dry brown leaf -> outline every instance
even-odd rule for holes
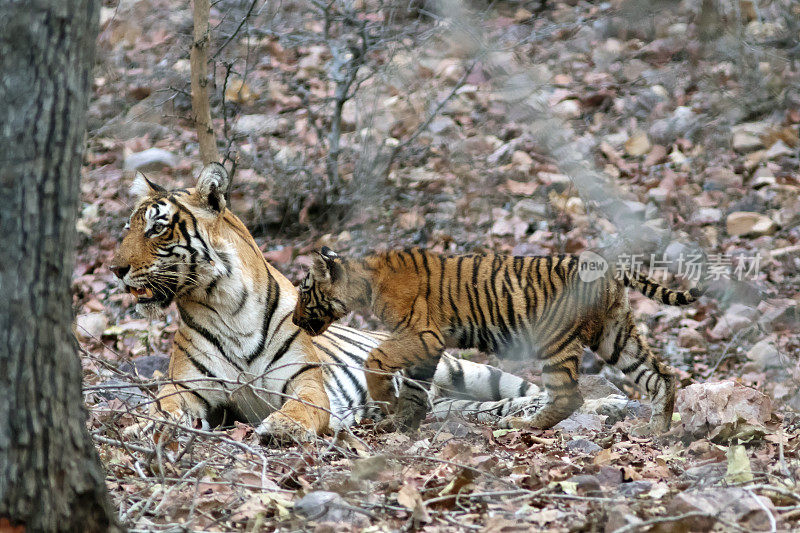
[[[633,134],[625,143],[625,150],[628,155],[636,157],[646,154],[651,150],[652,146],[646,133],[640,131]]]
[[[229,80],[225,92],[225,99],[231,102],[243,105],[247,105],[253,103],[258,96],[245,81],[238,79]]]
[[[400,490],[397,497],[398,503],[411,510],[413,519],[418,522],[428,522],[431,520],[421,496],[418,490],[413,486],[406,484]]]

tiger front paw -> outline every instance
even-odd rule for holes
[[[288,444],[308,442],[314,440],[316,436],[314,431],[304,426],[303,424],[280,411],[276,411],[269,415],[255,430],[263,445],[278,444]]]

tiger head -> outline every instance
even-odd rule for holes
[[[348,274],[341,257],[326,246],[319,251],[314,254],[312,265],[307,275],[300,285],[297,303],[292,318],[294,324],[312,335],[318,335],[322,333],[335,321],[345,316],[350,311],[345,302],[349,300],[346,295]]]
[[[130,190],[137,199],[133,212],[126,227],[127,231],[115,254],[110,270],[118,277],[125,290],[136,297],[136,311],[145,316],[156,317],[177,298],[191,294],[195,289],[207,287],[229,267],[230,261],[225,251],[214,247],[215,236],[226,211],[225,192],[229,181],[227,171],[217,162],[203,168],[194,189],[166,190],[138,172]]]

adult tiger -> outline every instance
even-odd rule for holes
[[[138,199],[110,269],[136,299],[136,310],[146,316],[157,317],[174,301],[182,318],[173,343],[168,373],[171,382],[159,389],[160,408],[174,418],[186,414],[205,419],[221,408],[229,408],[241,418],[258,425],[257,431],[264,437],[301,438],[348,426],[361,417],[381,415],[368,396],[362,369],[368,353],[386,338],[386,334],[360,331],[338,325],[314,340],[291,322],[297,298],[296,288],[264,258],[246,227],[226,206],[224,195],[228,182],[227,172],[219,163],[205,166],[194,189],[165,190],[138,173],[131,190]],[[434,414],[442,417],[453,411],[493,422],[521,411],[524,418],[542,399],[537,386],[491,367],[446,357],[436,370],[434,380],[439,389],[451,394],[434,400]]]
[[[615,279],[612,268],[598,276],[582,273],[578,256],[513,257],[496,254],[446,255],[418,249],[373,253],[361,259],[344,258],[324,247],[315,257],[310,271],[300,287],[300,296],[292,321],[313,335],[324,332],[332,322],[354,309],[372,311],[393,333],[369,354],[365,364],[369,394],[396,412],[396,426],[415,429],[427,410],[423,395],[412,390],[399,396],[396,406],[390,378],[396,371],[408,369],[414,378],[425,381],[433,375],[445,347],[476,348],[497,353],[524,352],[545,359],[542,374],[548,401],[531,419],[532,426],[548,428],[572,414],[584,402],[577,384],[583,347],[590,347],[606,362],[621,369],[652,399],[651,429],[658,431],[669,430],[675,399],[675,381],[669,369],[649,349],[644,338],[638,333],[625,288],[634,287],[652,299],[676,306],[696,301],[700,290],[672,291],[645,277],[622,272],[621,279]]]

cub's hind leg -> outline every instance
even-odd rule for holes
[[[547,428],[551,427],[568,417],[583,404],[583,398],[578,387],[578,378],[583,344],[576,338],[564,342],[561,338],[553,341],[554,347],[548,348],[542,372],[543,383],[547,394],[546,404],[530,419],[529,425],[538,428]]]
[[[656,432],[665,432],[669,429],[674,408],[676,389],[675,379],[668,366],[652,353],[645,339],[638,331],[629,306],[626,302],[615,311],[611,313],[596,351],[605,362],[618,368],[627,376],[631,378],[639,389],[650,399],[652,407],[651,429]]]

